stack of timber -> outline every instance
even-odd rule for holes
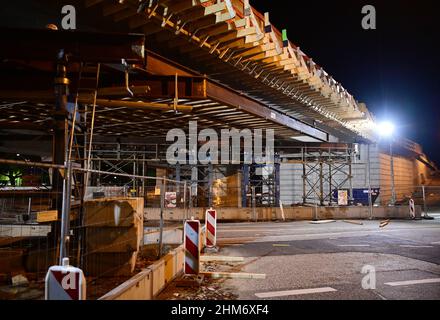
[[[103,198],[85,202],[85,228],[86,244],[84,260],[85,264],[85,273],[89,276],[130,276],[134,270],[138,252],[139,252],[143,237],[143,198]]]

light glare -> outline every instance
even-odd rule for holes
[[[378,124],[378,133],[382,136],[388,137],[392,135],[394,133],[395,129],[395,127],[393,123],[389,121],[384,121]]]

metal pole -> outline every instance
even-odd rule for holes
[[[256,211],[256,201],[255,186],[251,186],[252,202],[252,208],[253,216],[256,223],[258,219]]]
[[[32,204],[32,199],[30,196],[28,199],[28,208],[27,212],[28,218],[30,217]]]
[[[176,179],[175,179],[177,183],[176,184],[176,203],[180,203],[182,198],[181,191],[180,180],[181,182],[181,167],[179,161],[176,165],[175,171]]]
[[[348,147],[346,151],[347,153],[347,160],[349,168],[349,177],[348,175],[349,183],[350,196],[349,199],[349,204],[352,205],[354,204],[353,190],[352,175],[352,156],[351,151],[353,150],[349,150]]]
[[[394,165],[393,154],[392,145],[392,141],[390,138],[390,153],[391,179],[391,190],[392,194],[391,196],[391,200],[390,204],[394,206],[396,201],[396,197],[394,181]]]
[[[307,203],[306,202],[306,178],[307,180],[306,173],[305,152],[304,148],[301,148],[302,153],[302,157],[303,173],[302,177],[303,179],[303,204]]]
[[[142,196],[144,204],[145,206],[145,179],[142,179]],[[145,176],[145,152],[142,157],[142,176]]]
[[[192,213],[193,201],[193,197],[192,193],[193,189],[193,184],[192,180],[191,180],[189,188],[189,203],[188,205],[189,215],[187,214],[185,218],[188,219],[188,218]]]
[[[60,244],[60,248],[59,265],[62,265],[63,258],[68,257],[68,248],[67,244],[69,240],[70,218],[70,208],[71,186],[71,162],[67,162],[66,167],[63,188],[62,210],[61,229]]]
[[[97,176],[97,186],[100,187],[101,185],[101,178],[99,173]],[[98,160],[98,171],[101,171],[101,160]]]
[[[185,179],[183,189],[183,216],[183,223],[184,223],[187,216],[187,210],[188,206],[186,205],[187,197],[187,182]]]
[[[160,204],[160,227],[159,244],[159,248],[158,252],[159,258],[162,256],[163,236],[164,219],[163,217],[164,205],[165,197],[165,193],[166,187],[165,189],[166,179],[164,175],[163,180],[161,185]]]
[[[369,210],[369,219],[371,220],[373,217],[372,197],[371,182],[371,174],[370,155],[370,144],[368,144],[367,147],[367,157],[368,175],[367,179],[368,187],[368,192]]]
[[[213,206],[213,166],[211,161],[208,165],[208,206],[211,207]]]
[[[55,201],[57,211],[62,213],[62,223],[56,222],[52,224],[53,232],[55,238],[57,242],[59,237],[60,244],[59,255],[59,262],[62,263],[62,258],[66,256],[66,249],[65,242],[66,238],[65,229],[65,223],[69,221],[65,219],[65,215],[68,214],[67,210],[66,201],[71,199],[66,199],[67,190],[66,179],[67,181],[68,168],[66,168],[67,146],[67,138],[66,134],[68,131],[67,112],[67,102],[68,90],[70,81],[67,77],[67,59],[64,50],[60,50],[57,56],[56,75],[54,88],[55,100],[55,109],[53,115],[55,125],[53,133],[53,144],[52,163],[59,165],[64,165],[64,177],[58,169],[53,171],[52,189],[56,195],[62,194],[62,202]],[[58,233],[58,228],[60,228],[60,233]]]
[[[423,205],[424,217],[428,217],[428,214],[426,204],[426,200],[425,187],[426,186],[422,185],[422,189]]]
[[[322,151],[320,151],[319,174],[320,187],[319,196],[320,206],[322,206],[324,205],[324,201],[323,192],[324,194],[323,187],[323,178],[324,180],[323,173],[323,168],[322,155]]]
[[[134,154],[133,157],[133,174],[132,189],[135,190],[136,190],[137,186],[136,185],[136,178],[133,177],[137,175],[137,169],[136,154]]]
[[[328,164],[329,180],[329,204],[331,207],[332,203],[332,178],[333,180],[332,172],[332,168],[331,159],[328,159],[331,161]]]

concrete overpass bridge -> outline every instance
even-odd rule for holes
[[[5,12],[16,13],[1,19],[0,80],[0,164],[7,167],[9,176],[1,173],[0,200],[20,195],[20,212],[0,213],[6,220],[24,211],[24,207],[35,213],[31,203],[27,208],[28,198],[39,197],[41,207],[56,210],[56,222],[68,197],[72,202],[72,211],[77,230],[83,228],[83,204],[96,196],[108,198],[118,189],[122,193],[129,186],[143,201],[146,218],[156,215],[163,200],[159,193],[166,179],[176,184],[171,189],[179,200],[185,196],[178,184],[186,180],[193,190],[191,204],[201,213],[206,206],[225,207],[235,218],[240,210],[257,206],[278,210],[283,203],[292,212],[299,206],[335,206],[333,191],[340,189],[360,189],[381,188],[380,205],[389,204],[393,187],[398,201],[419,191],[419,186],[428,183],[437,169],[417,143],[399,137],[394,140],[392,154],[387,141],[381,141],[376,131],[377,123],[365,104],[359,102],[336,80],[288,38],[288,30],[279,30],[270,23],[269,13],[259,13],[245,0],[164,0],[136,1],[74,0],[78,30],[53,30],[45,27],[61,20],[60,9],[50,1],[31,1],[29,6],[8,2]],[[169,164],[165,156],[170,143],[165,138],[170,129],[180,128],[188,133],[188,121],[197,121],[198,129],[249,129],[253,130],[274,129],[276,161],[269,166],[241,163],[231,165]],[[30,164],[41,169],[51,167],[51,171],[36,180],[34,172],[16,186],[13,170]],[[64,191],[66,163],[72,163],[76,171],[71,193]],[[75,253],[80,264],[81,250],[87,250],[78,232]],[[152,184],[146,183],[146,175],[158,178]],[[52,227],[58,230],[60,226],[53,222]]]

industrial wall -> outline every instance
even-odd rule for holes
[[[377,145],[365,145],[359,145],[359,151],[353,159],[352,168],[352,188],[368,188],[369,184],[373,188],[381,187],[381,191],[380,196],[377,200],[376,204],[389,204],[391,197],[391,169],[390,156],[388,152],[382,149]],[[424,163],[410,156],[405,156],[393,154],[394,168],[394,182],[396,193],[396,199],[401,200],[410,195],[416,191],[416,187],[429,182],[430,170]],[[281,165],[280,194],[282,203],[287,206],[303,202],[303,166],[301,162],[292,160],[284,159]],[[308,177],[308,182],[306,182],[306,194],[314,185],[317,191],[320,187],[319,182],[319,172],[312,172]],[[340,188],[349,188],[349,181],[344,182],[348,176],[344,173],[338,172],[333,172],[333,185],[342,184]],[[323,185],[324,195],[330,192],[328,181],[323,181]],[[324,176],[328,175],[328,166],[324,164],[323,169]],[[341,169],[348,174],[348,165]],[[308,200],[312,203],[317,202]]]
[[[280,195],[283,205],[290,205],[300,203],[303,201],[303,165],[300,163],[294,163],[284,162],[281,164],[280,183]],[[352,184],[353,188],[364,188],[368,187],[368,173],[367,164],[359,162],[352,165]],[[350,185],[346,174],[339,172],[334,172],[331,179],[335,182],[331,184],[335,190],[335,185],[341,184],[340,188],[349,189]],[[310,184],[306,182],[306,193],[312,189],[311,185],[315,185],[317,191],[319,188],[318,178],[319,172],[309,174],[308,181],[309,179]],[[325,195],[330,193],[330,185],[328,181],[323,181],[323,188]],[[323,169],[323,174],[327,175],[329,171],[328,167],[324,166]],[[372,182],[372,188],[375,181],[378,185],[378,179]],[[344,168],[348,172],[348,168]]]
[[[415,183],[417,179],[417,174],[415,170],[415,159],[407,158],[397,155],[393,155],[394,169],[394,182],[396,197],[397,201],[403,199],[407,196],[410,196],[415,190]],[[389,154],[380,153],[379,159],[380,163],[380,176],[381,198],[382,203],[384,204],[389,202],[391,198],[391,160]]]
[[[359,145],[359,151],[354,158],[352,165],[352,188],[367,188],[369,181],[368,159],[370,154],[370,181],[371,187],[378,187],[380,183],[379,176],[379,160],[377,147],[373,145],[370,146],[370,150],[368,150],[368,145]],[[285,158],[281,165],[280,181],[281,189],[280,194],[281,200],[284,205],[291,205],[303,202],[303,164],[298,161],[290,161]],[[332,170],[332,190],[337,184],[342,188],[349,189],[350,185],[348,179],[349,170],[348,166],[342,166],[339,171]],[[308,175],[308,182],[306,182],[306,194],[310,191],[313,185],[318,191],[320,187],[319,182],[319,172],[313,172]],[[323,185],[324,195],[330,194],[330,183],[324,178]],[[328,177],[329,173],[329,165],[323,164],[323,175]],[[317,202],[308,200],[307,202]]]

